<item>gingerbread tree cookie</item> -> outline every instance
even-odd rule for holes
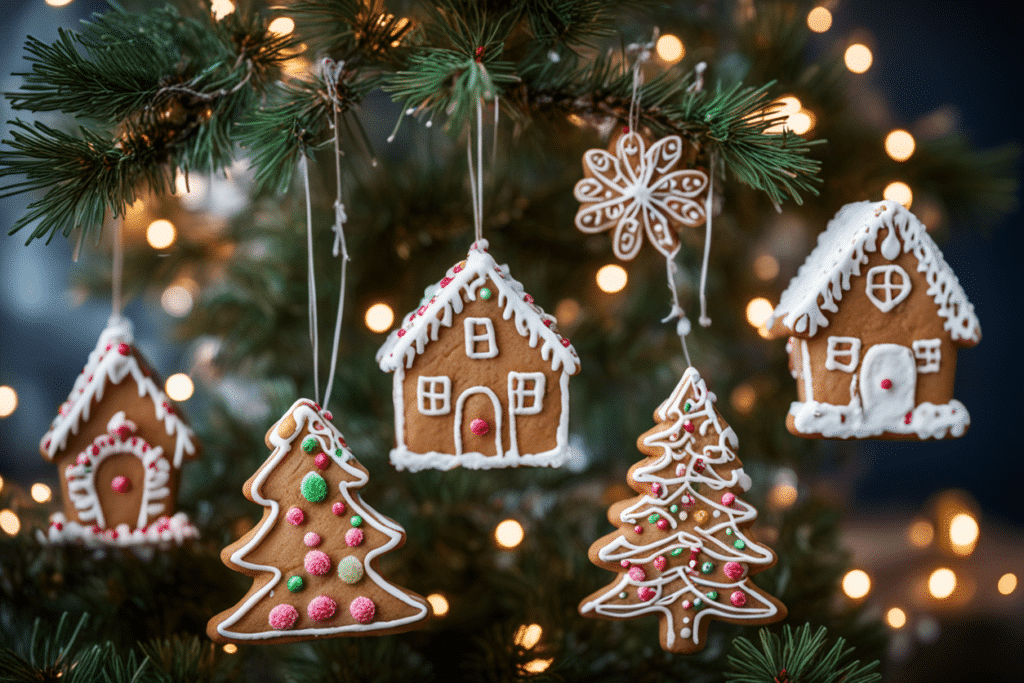
[[[775,553],[752,538],[749,530],[758,512],[739,497],[752,485],[735,453],[738,443],[736,435],[714,408],[715,397],[696,370],[689,367],[670,397],[654,413],[657,425],[638,438],[638,449],[648,457],[629,468],[628,483],[640,495],[611,505],[607,518],[620,529],[596,541],[589,550],[592,563],[619,574],[614,582],[583,600],[579,608],[582,615],[622,621],[650,613],[660,617],[660,645],[669,652],[691,653],[704,648],[708,626],[713,619],[752,625],[774,622],[786,617],[785,606],[750,582],[750,576],[774,565]]]
[[[421,596],[392,584],[379,575],[377,558],[404,545],[405,534],[400,524],[379,514],[362,500],[358,492],[368,481],[368,474],[349,451],[341,433],[330,422],[331,415],[309,400],[298,400],[268,432],[265,443],[274,451],[244,486],[245,497],[266,507],[260,523],[220,553],[226,566],[254,577],[253,585],[239,603],[210,620],[206,631],[215,642],[290,642],[321,637],[378,635],[416,629],[428,615],[428,605]]]

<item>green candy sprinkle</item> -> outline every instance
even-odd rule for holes
[[[732,535],[733,533],[732,529],[726,529],[726,535]]]
[[[362,516],[355,515],[350,518],[350,522],[353,527],[359,527],[363,522]]]
[[[309,472],[303,478],[301,484],[301,493],[306,500],[310,502],[321,502],[326,498],[328,491],[328,485],[322,476],[315,472]]]
[[[672,514],[677,513],[679,509],[678,505],[672,504],[669,509]]]
[[[693,601],[693,605],[695,609],[700,610],[704,605],[703,601],[701,598],[697,598]]]
[[[480,291],[480,295],[482,299],[487,300],[491,298],[492,294],[491,290],[487,288],[482,288]]]
[[[670,554],[674,557],[679,556],[682,552],[682,548],[677,548],[673,550],[672,550]]]
[[[299,576],[290,576],[287,581],[287,587],[290,592],[294,593],[299,591],[303,589],[304,585],[303,579]]]
[[[743,540],[739,539],[737,539],[733,544],[736,549],[742,550],[745,548],[745,544]]]
[[[707,593],[706,592],[706,596],[710,599],[713,600],[717,600],[719,595],[717,591],[711,591]]]
[[[691,409],[692,407],[692,403],[691,405],[690,401],[686,401],[683,408],[684,412],[684,413],[688,413]]]
[[[627,598],[627,593],[625,592],[620,592],[618,596],[619,599],[623,599],[623,600]]]
[[[335,450],[334,454],[336,458],[340,459],[344,459],[344,453],[342,449],[339,448]]]
[[[710,561],[705,561],[701,566],[701,572],[705,574],[709,574],[713,572],[715,567],[714,563]]]
[[[311,453],[317,450],[320,445],[320,442],[316,440],[316,437],[308,436],[302,440],[302,450],[306,451],[307,453]]]
[[[658,513],[653,513],[648,517],[648,521],[653,524],[657,522],[660,518],[660,514]]]

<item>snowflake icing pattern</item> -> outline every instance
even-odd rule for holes
[[[696,200],[707,190],[708,178],[702,171],[692,169],[672,170],[682,156],[682,139],[678,136],[668,136],[657,141],[649,148],[638,133],[630,132],[621,136],[615,145],[615,156],[605,149],[591,149],[585,153],[583,162],[586,176],[575,185],[574,196],[582,203],[575,220],[576,228],[587,233],[596,233],[614,228],[613,251],[619,260],[631,260],[638,252],[643,242],[641,230],[645,231],[651,243],[666,257],[672,257],[681,246],[676,228],[683,225],[692,227],[701,225],[706,217],[703,203]]]

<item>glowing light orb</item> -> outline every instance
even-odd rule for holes
[[[31,497],[38,503],[45,503],[51,500],[52,496],[52,492],[49,486],[43,483],[36,483],[31,486],[30,493]]]
[[[873,56],[871,51],[867,46],[857,43],[849,46],[844,54],[844,61],[846,66],[851,72],[859,74],[865,73],[871,66],[873,61]]]
[[[228,654],[233,654],[237,653],[238,649],[237,645],[232,643],[228,643],[223,646],[223,651]]]
[[[910,209],[913,199],[913,194],[910,188],[906,183],[895,181],[888,184],[883,192],[884,199],[895,201],[901,204],[906,208]]]
[[[758,328],[764,325],[771,315],[774,309],[771,303],[766,299],[761,296],[750,301],[746,308],[746,315],[748,323],[754,327]]]
[[[914,547],[923,548],[931,544],[934,538],[934,528],[931,521],[920,519],[913,522],[908,529],[907,535],[909,541]]]
[[[553,659],[535,659],[528,662],[522,666],[523,670],[529,673],[541,673],[547,670],[553,661]]]
[[[669,63],[674,63],[680,61],[685,55],[685,48],[683,43],[676,35],[666,34],[660,37],[656,44],[656,50],[660,58]]]
[[[435,616],[443,616],[447,614],[449,610],[449,602],[441,593],[434,593],[427,596],[426,598]]]
[[[543,632],[542,627],[538,624],[521,625],[514,636],[514,643],[526,649],[531,649],[539,642]]]
[[[146,238],[149,245],[155,249],[163,249],[172,245],[176,238],[176,230],[174,224],[165,219],[159,219],[152,222],[148,227],[146,233]]]
[[[387,304],[382,302],[378,302],[369,307],[364,316],[364,322],[367,328],[374,332],[379,333],[385,332],[390,328],[394,321],[395,317],[393,309]]]
[[[892,607],[886,614],[886,620],[889,626],[895,629],[901,628],[906,624],[907,618],[905,612],[901,609],[897,607]]]
[[[509,549],[517,547],[524,539],[525,533],[521,524],[517,520],[508,519],[501,522],[496,528],[494,533],[496,541],[501,547]]]
[[[18,396],[16,391],[10,386],[4,385],[0,387],[0,418],[4,418],[9,416],[16,410],[18,403]]]
[[[833,18],[831,13],[826,7],[816,7],[809,12],[807,18],[807,24],[811,31],[818,33],[824,33],[831,27]]]
[[[777,277],[780,269],[780,264],[776,258],[767,254],[761,254],[755,258],[753,265],[753,269],[756,276],[763,281],[769,281]]]
[[[884,143],[886,152],[893,160],[902,162],[910,158],[914,152],[916,147],[916,142],[912,135],[905,130],[899,129],[895,129],[887,135]]]
[[[268,27],[269,32],[279,35],[287,35],[293,33],[295,26],[295,21],[288,17],[278,17],[271,21]]]
[[[235,5],[229,0],[213,0],[211,4],[211,11],[215,19],[219,20],[235,11]]]
[[[11,509],[5,509],[0,512],[0,528],[6,533],[11,536],[15,535],[19,532],[21,525],[20,519],[18,517]]]
[[[859,599],[867,596],[871,589],[871,580],[867,573],[859,569],[849,571],[843,578],[842,585],[844,593],[849,597],[853,599]]]
[[[955,574],[951,569],[945,568],[938,568],[931,573],[928,582],[928,589],[932,596],[938,599],[944,599],[949,597],[955,590],[957,583],[957,578]]]
[[[1010,595],[1017,587],[1018,580],[1015,574],[1011,573],[1006,573],[998,579],[997,588],[1000,594],[1005,595]]]
[[[161,306],[168,315],[180,318],[187,316],[192,309],[194,304],[193,296],[189,289],[181,285],[170,285],[165,289],[161,296]]]
[[[167,378],[165,385],[165,391],[170,398],[176,401],[184,401],[190,398],[194,391],[194,384],[188,375],[181,373],[176,373]]]
[[[616,264],[609,264],[600,268],[596,275],[596,281],[598,286],[603,292],[610,293],[616,293],[624,289],[628,281],[628,275],[624,268]]]

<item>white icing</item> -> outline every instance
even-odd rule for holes
[[[941,356],[941,340],[937,339],[928,339],[926,340],[916,340],[912,342],[912,347],[915,358],[920,361],[917,366],[917,372],[922,374],[929,373],[936,373],[940,370]]]
[[[729,507],[721,503],[722,492],[732,488],[749,489],[750,480],[740,467],[732,469],[727,478],[717,471],[739,460],[734,454],[739,442],[732,428],[720,421],[713,405],[715,398],[694,368],[688,368],[672,394],[658,409],[657,415],[662,427],[644,438],[643,445],[661,450],[661,454],[653,463],[637,468],[631,478],[639,484],[659,484],[659,496],[646,494],[620,513],[619,521],[627,525],[639,523],[655,512],[668,521],[675,532],[636,546],[622,532],[596,553],[602,562],[618,564],[625,559],[636,565],[651,562],[660,555],[668,557],[675,548],[683,550],[671,567],[639,581],[632,580],[627,572],[622,573],[619,581],[595,599],[580,606],[581,613],[592,612],[621,620],[655,612],[667,620],[667,645],[671,646],[676,636],[673,611],[668,607],[682,600],[701,598],[707,606],[695,614],[693,627],[685,637],[698,644],[700,620],[712,616],[728,620],[763,619],[776,615],[779,609],[749,581],[747,570],[739,581],[724,583],[713,581],[701,574],[690,575],[683,561],[696,546],[717,564],[730,561],[751,565],[770,566],[774,561],[773,552],[746,536],[739,526],[751,523],[757,516],[756,508],[737,497]],[[680,501],[690,495],[708,508],[721,520],[704,526],[680,527],[667,508]],[[621,591],[635,591],[642,586],[653,588],[655,592],[653,599],[635,604],[618,602]],[[743,607],[734,607],[727,596],[736,589],[745,591],[748,601]],[[699,451],[694,450],[697,435],[719,437]],[[705,594],[716,589],[722,598],[710,601]],[[704,460],[704,468],[700,473],[693,468],[697,458]],[[732,531],[725,542],[715,536],[728,529]],[[688,419],[696,429],[691,434],[683,428]],[[741,550],[732,545],[739,538],[746,546]],[[661,475],[663,471],[676,472],[669,479]],[[692,405],[687,413],[682,410],[686,400]]]
[[[855,394],[850,403],[843,406],[814,402],[792,402],[788,413],[793,416],[796,430],[802,434],[819,434],[828,438],[862,438],[879,436],[885,433],[906,435],[915,434],[921,439],[935,438],[940,439],[946,436],[958,437],[963,435],[970,423],[970,417],[964,405],[955,398],[946,404],[938,405],[926,402],[917,405],[911,413],[911,421],[907,425],[905,418],[883,425],[866,423],[860,403],[859,396]]]
[[[827,340],[827,356],[825,364],[826,369],[831,371],[838,370],[851,373],[856,369],[859,359],[861,344],[861,340],[855,337],[835,336],[829,336]]]
[[[84,369],[73,385],[71,393],[41,441],[41,450],[50,461],[66,447],[69,435],[77,434],[83,420],[88,421],[93,403],[101,401],[107,383],[118,385],[129,376],[137,385],[139,398],[147,397],[152,404],[156,418],[163,422],[167,434],[176,440],[172,463],[175,468],[181,468],[184,458],[196,455],[196,436],[174,411],[171,400],[151,377],[145,376],[133,352],[122,356],[117,347],[122,343],[132,346],[133,336],[130,323],[124,318],[111,322],[101,334],[96,347],[90,354]]]
[[[511,415],[533,415],[542,413],[544,389],[545,391],[546,376],[541,372],[527,373],[511,371],[508,377],[508,396]],[[533,381],[533,388],[527,388],[527,383]]]
[[[180,545],[185,539],[197,539],[200,534],[184,512],[179,512],[171,517],[161,517],[145,528],[129,529],[126,524],[121,524],[115,529],[96,529],[91,525],[83,525],[74,521],[68,521],[62,513],[54,513],[50,519],[50,525],[45,531],[39,530],[36,535],[39,542],[46,545],[53,545],[74,542],[80,542],[87,548],[152,546],[159,547],[167,547],[171,545]]]
[[[901,266],[894,264],[886,264],[869,269],[865,281],[865,288],[867,297],[878,309],[884,313],[888,312],[908,297],[913,287],[909,276]],[[889,236],[894,234],[890,229]],[[885,251],[883,242],[883,256]]]
[[[809,352],[806,338],[800,340],[802,370],[801,371],[804,387],[804,396],[805,400],[813,400],[813,380],[811,372]]]
[[[494,358],[498,355],[499,351],[496,343],[493,323],[490,318],[482,317],[468,317],[464,319],[465,347],[467,357],[474,360]],[[483,326],[483,332],[478,331],[478,326]]]
[[[299,399],[272,428],[268,435],[274,450],[253,479],[251,493],[253,501],[270,509],[271,514],[264,517],[252,538],[230,556],[234,565],[259,572],[269,572],[273,577],[217,625],[218,634],[236,640],[262,640],[279,637],[324,636],[355,632],[366,632],[394,628],[420,620],[428,616],[427,604],[407,594],[382,578],[374,568],[373,559],[400,546],[404,530],[397,523],[382,516],[364,502],[357,491],[368,483],[368,475],[353,464],[354,456],[343,443],[342,434],[307,400]],[[267,625],[268,630],[256,633],[235,632],[230,628],[249,612],[261,599],[272,594],[282,577],[282,571],[277,567],[249,562],[245,557],[258,546],[278,521],[280,514],[280,503],[262,496],[262,488],[267,479],[290,453],[294,441],[304,430],[318,440],[324,453],[333,454],[340,450],[342,457],[332,456],[332,461],[344,469],[350,478],[340,482],[339,488],[348,510],[362,517],[363,522],[386,536],[389,541],[367,553],[364,562],[364,572],[377,586],[416,611],[410,616],[384,621],[288,630],[277,630]],[[289,437],[281,437],[278,431],[280,423],[291,415],[297,425]]]
[[[580,180],[574,188],[574,195],[582,204],[575,218],[575,227],[586,233],[595,233],[615,228],[612,241],[614,255],[621,260],[630,260],[639,252],[645,232],[650,243],[667,257],[674,256],[681,247],[677,227],[702,225],[705,217],[705,206],[700,199],[708,186],[708,178],[703,172],[693,169],[674,170],[682,157],[683,145],[680,136],[665,136],[647,148],[643,137],[633,131],[617,139],[615,155],[603,149],[591,149],[584,154],[583,163],[588,176]]]
[[[896,344],[876,344],[867,349],[862,362],[859,383],[859,391],[864,423],[867,427],[882,426],[903,420],[914,407],[917,375],[915,360],[910,348]]]
[[[446,376],[422,376],[418,377],[417,395],[419,412],[424,415],[432,416],[447,415],[451,410],[450,405],[451,379]]]
[[[489,387],[479,386],[473,386],[465,390],[459,397],[456,403],[454,426],[455,457],[459,457],[463,455],[462,431],[464,426],[469,428],[469,424],[463,426],[463,406],[469,396],[482,393],[490,399],[495,416],[495,424],[489,426],[489,432],[483,436],[491,436],[495,443],[495,455],[483,457],[492,457],[500,459],[503,454],[501,438],[502,418],[501,404],[496,394]]]
[[[844,292],[850,290],[852,277],[861,275],[861,267],[868,262],[868,254],[876,251],[880,231],[884,228],[888,233],[882,243],[882,255],[898,254],[885,242],[891,239],[890,245],[898,240],[903,253],[912,253],[918,261],[917,271],[924,274],[928,286],[927,293],[938,307],[937,311],[952,339],[970,346],[980,341],[981,331],[973,306],[968,300],[956,277],[922,223],[899,203],[893,201],[871,202],[865,201],[844,206],[819,236],[817,245],[786,289],[767,324],[770,329],[777,321],[793,332],[803,336],[814,336],[819,328],[829,326],[825,312],[837,313]]]

